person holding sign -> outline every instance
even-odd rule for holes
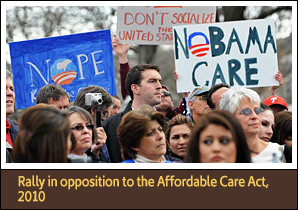
[[[119,43],[117,37],[116,39],[116,35],[114,35],[112,41],[112,46],[115,53],[117,54],[120,66],[120,71],[119,69],[120,74],[121,88],[122,98],[125,99],[127,95],[127,91],[125,86],[125,82],[126,76],[130,68],[128,61],[127,55],[129,48],[130,50],[130,45],[128,44],[121,44]]]
[[[208,113],[199,118],[199,119],[193,130],[192,136],[190,141],[187,147],[187,152],[185,162],[194,163],[251,163],[250,151],[246,142],[245,135],[241,126],[237,119],[231,114],[225,111],[217,110],[213,110]]]
[[[139,108],[128,113],[124,116],[118,128],[117,133],[121,147],[124,160],[123,163],[171,163],[171,161],[166,160],[165,156],[166,150],[166,141],[165,134],[163,130],[165,125],[165,119],[164,115],[159,112],[155,111],[151,106],[145,105],[139,106]]]
[[[244,131],[251,154],[252,162],[259,163],[286,162],[283,153],[284,147],[276,143],[266,142],[259,138],[259,133],[261,126],[261,120],[259,115],[264,111],[260,106],[260,98],[258,94],[254,91],[250,89],[242,87],[232,87],[223,95],[221,101],[220,99],[219,107],[221,110],[225,110],[235,115],[241,124]]]

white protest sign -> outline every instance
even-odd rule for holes
[[[274,76],[278,72],[277,51],[274,20],[270,19],[258,20],[240,21],[217,23],[209,24],[173,26],[175,66],[178,74],[177,87],[177,92],[189,92],[196,86],[205,85],[210,87],[215,84],[221,83],[225,83],[231,86],[244,86],[248,88],[270,86],[274,86],[279,84]]]
[[[117,27],[116,36],[120,43],[153,45],[172,45],[173,35],[173,31],[172,26],[177,25],[211,23],[215,23],[216,7],[214,6],[191,7],[185,6],[119,6],[117,12]]]

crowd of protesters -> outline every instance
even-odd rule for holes
[[[12,121],[9,117],[14,111],[15,95],[12,75],[7,69],[6,74],[6,162],[26,163],[68,163],[91,163],[184,163],[281,163],[292,162],[292,115],[285,100],[276,94],[277,87],[271,87],[272,95],[261,102],[259,95],[256,91],[242,87],[231,87],[226,84],[217,84],[209,88],[204,86],[195,87],[190,93],[183,93],[183,98],[179,106],[174,108],[171,90],[163,83],[158,65],[144,64],[137,65],[130,69],[127,57],[127,53],[130,48],[128,44],[119,44],[115,36],[112,41],[114,51],[118,55],[120,66],[121,93],[123,99],[130,97],[130,101],[120,113],[121,101],[119,96],[112,96],[100,86],[88,86],[79,92],[74,102],[70,103],[70,98],[64,89],[56,84],[48,84],[41,88],[36,98],[36,106],[31,107],[24,111],[17,122]],[[86,97],[87,93],[100,93],[102,97],[102,104],[86,104]],[[275,77],[281,86],[284,81],[279,71]],[[175,80],[179,77],[174,70]]]

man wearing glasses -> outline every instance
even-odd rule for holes
[[[209,88],[205,86],[198,86],[200,87],[195,87],[188,97],[188,104],[190,109],[192,121],[195,123],[197,122],[200,116],[210,111],[212,111],[211,110],[207,103],[208,94]]]
[[[160,112],[165,116],[167,117],[167,115],[169,112],[173,112],[174,104],[173,106],[172,96],[169,90],[166,86],[162,85],[161,92],[161,103],[155,106],[156,110]],[[170,119],[169,117],[168,119]]]

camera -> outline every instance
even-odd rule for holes
[[[85,94],[85,105],[89,106],[100,105],[101,105],[103,101],[102,98],[102,94],[100,93],[89,93]]]

